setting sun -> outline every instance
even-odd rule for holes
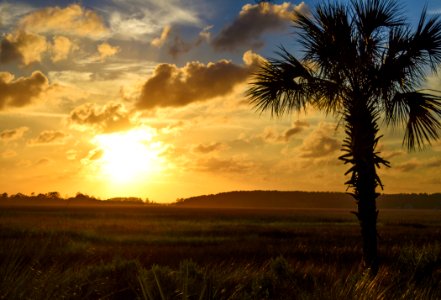
[[[128,183],[140,177],[144,177],[160,171],[161,167],[161,159],[159,156],[161,149],[161,144],[157,142],[152,142],[153,134],[146,129],[141,128],[132,130],[127,132],[97,135],[93,140],[93,143],[97,144],[102,154],[97,161],[98,166],[102,175],[106,176],[114,183]]]

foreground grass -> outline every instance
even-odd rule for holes
[[[380,217],[380,253],[383,264],[378,276],[373,280],[363,275],[358,268],[360,257],[359,228],[353,217],[347,211],[277,210],[234,210],[122,207],[52,208],[2,207],[0,214],[0,299],[280,299],[441,299],[441,245],[439,241],[441,234],[441,211],[383,211]]]

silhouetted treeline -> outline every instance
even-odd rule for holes
[[[20,193],[9,195],[6,193],[0,194],[0,204],[21,205],[95,205],[110,204],[137,205],[154,204],[147,199],[144,200],[137,197],[117,197],[103,200],[83,193],[77,193],[75,197],[67,197],[63,198],[58,192],[50,192],[43,194],[42,193],[35,195],[36,194],[27,195]]]
[[[177,200],[175,205],[194,207],[244,208],[341,208],[354,209],[355,203],[352,197],[346,193],[332,192],[313,192],[291,191],[237,191],[233,192],[205,195],[183,199],[183,198]],[[441,193],[435,194],[385,194],[380,196],[377,201],[378,208],[402,208],[427,209],[441,209]]]

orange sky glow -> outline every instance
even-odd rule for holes
[[[274,56],[277,45],[283,44],[294,52],[298,50],[290,20],[295,10],[306,11],[313,5],[308,1],[260,3],[242,1],[228,1],[214,4],[209,1],[143,1],[102,1],[60,1],[55,7],[51,1],[41,1],[38,6],[31,1],[0,2],[0,21],[2,32],[0,50],[0,192],[29,194],[57,191],[63,196],[73,196],[78,192],[103,198],[136,196],[159,202],[172,202],[178,198],[235,190],[272,190],[345,191],[345,167],[338,159],[343,138],[343,130],[336,119],[313,110],[278,119],[256,112],[244,96],[252,73],[264,58]],[[388,193],[426,193],[441,192],[441,141],[422,151],[409,153],[402,147],[403,132],[382,127],[381,152],[391,162],[392,168],[378,170]],[[441,75],[431,74],[422,87],[441,90]],[[430,0],[429,13],[441,12],[441,6]]]

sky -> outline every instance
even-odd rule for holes
[[[281,44],[295,55],[300,55],[292,20],[293,11],[309,12],[319,1],[274,2],[260,6],[253,1],[153,0],[52,1],[0,1],[0,192],[35,194],[57,191],[64,196],[73,196],[79,192],[103,198],[123,196],[136,196],[158,202],[173,202],[178,198],[236,190],[346,191],[345,167],[338,159],[343,137],[342,129],[334,118],[312,110],[272,119],[269,113],[259,113],[248,103],[244,93],[260,61],[273,56]],[[408,153],[402,146],[403,131],[382,126],[379,150],[391,162],[392,168],[379,170],[385,193],[426,193],[441,192],[441,141],[422,151]],[[410,23],[415,23],[426,3],[429,15],[441,14],[441,2],[437,0],[423,1],[404,0],[399,2]],[[441,90],[441,75],[429,74],[422,87]]]

